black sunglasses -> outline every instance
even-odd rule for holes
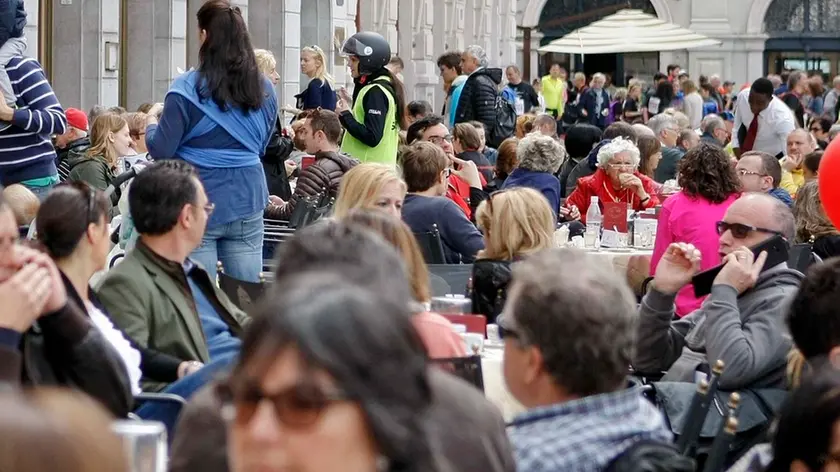
[[[733,237],[737,239],[744,239],[752,232],[761,232],[763,233],[784,236],[781,232],[774,230],[758,227],[737,223],[729,223],[724,221],[720,221],[716,223],[717,234],[722,235],[728,231],[731,231]]]
[[[338,391],[326,392],[319,387],[309,382],[304,382],[290,387],[279,392],[271,394],[264,392],[258,385],[250,384],[237,388],[229,384],[221,384],[217,386],[217,395],[221,401],[223,418],[241,424],[249,424],[260,405],[265,399],[273,406],[275,416],[280,423],[293,428],[303,428],[311,426],[316,423],[329,406],[337,402],[349,400],[350,396],[344,392]]]
[[[504,340],[504,339],[508,338],[516,340],[522,340],[522,336],[520,332],[514,329],[506,320],[504,316],[500,315],[497,319],[497,323],[499,334],[500,339]]]

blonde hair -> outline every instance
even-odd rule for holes
[[[111,430],[111,417],[99,403],[80,393],[69,390],[47,389],[33,389],[23,393],[11,391],[0,394],[0,434],[3,438],[3,452],[0,456],[0,471],[13,470],[17,472],[38,472],[48,470],[54,472],[128,472],[128,464],[122,442]]]
[[[118,132],[128,125],[126,121],[122,116],[111,113],[106,113],[97,117],[92,124],[90,136],[91,145],[86,154],[89,158],[102,156],[111,168],[115,166],[119,157],[113,145],[108,139],[109,134]]]
[[[796,241],[802,243],[808,243],[814,238],[830,235],[836,235],[840,233],[826,215],[822,205],[819,192],[818,181],[813,180],[806,183],[797,191],[796,200],[793,208],[793,212],[796,223]]]
[[[422,303],[430,302],[431,296],[428,268],[418,244],[410,228],[402,221],[384,212],[364,209],[353,209],[341,220],[345,222],[358,224],[372,230],[381,236],[399,252],[406,266],[407,276],[409,280],[415,300]]]
[[[628,89],[624,88],[617,88],[613,96],[613,100],[617,101],[622,102],[625,100],[628,95]]]
[[[18,226],[25,226],[31,224],[37,214],[40,205],[40,201],[36,195],[23,185],[19,184],[14,184],[3,189],[2,194],[4,199],[14,215]]]
[[[405,183],[393,166],[375,163],[362,163],[353,168],[342,177],[337,198],[334,209],[334,217],[343,218],[354,208],[369,208],[373,206],[379,194],[384,186],[393,182],[398,182],[404,192],[407,188]]]
[[[476,223],[485,235],[485,249],[479,252],[478,257],[482,259],[511,260],[534,253],[552,246],[555,226],[555,216],[546,198],[538,191],[525,186],[497,192],[479,205],[476,215]]]
[[[301,54],[308,53],[312,55],[316,61],[317,65],[315,74],[313,79],[319,79],[326,84],[327,82],[331,88],[335,88],[335,82],[333,77],[328,72],[326,68],[327,62],[327,58],[325,53],[317,44],[312,46],[308,46],[301,49]]]
[[[267,76],[276,70],[277,62],[275,57],[271,51],[263,49],[255,49],[254,52],[256,59],[257,64],[259,69],[262,74]]]

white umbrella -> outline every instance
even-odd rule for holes
[[[711,46],[719,46],[721,42],[657,18],[640,10],[625,9],[576,30],[538,49],[542,53],[551,52],[576,54],[651,52],[690,49]]]

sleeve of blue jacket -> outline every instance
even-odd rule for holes
[[[483,237],[474,224],[469,221],[464,213],[454,202],[447,200],[446,205],[442,206],[440,218],[441,224],[441,236],[453,250],[461,254],[463,263],[470,263],[474,261],[478,252],[484,248],[484,244]]]

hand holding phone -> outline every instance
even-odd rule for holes
[[[736,289],[740,295],[755,285],[768,257],[768,253],[762,250],[757,257],[753,253],[753,251],[745,247],[740,247],[725,257],[723,267],[720,272],[713,281],[713,285],[727,285]]]

